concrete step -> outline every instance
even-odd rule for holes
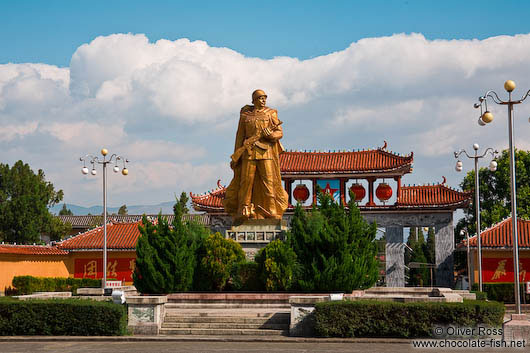
[[[275,323],[279,323],[281,324],[286,323],[288,324],[290,320],[290,314],[281,314],[267,317],[245,316],[198,316],[194,317],[172,316],[166,316],[163,322],[172,323],[230,323],[253,324]]]
[[[290,309],[290,303],[273,303],[275,304],[263,303],[191,303],[187,302],[179,303],[175,303],[166,303],[165,306],[166,310],[169,309],[231,309],[252,308],[250,309],[265,308],[269,308]]]
[[[262,309],[258,310],[246,309],[165,309],[166,317],[172,316],[189,317],[204,317],[211,316],[218,317],[222,316],[235,317],[271,317],[275,315],[280,314],[290,315],[290,311],[288,311],[282,308],[275,309]]]
[[[202,323],[184,322],[180,323],[170,322],[164,322],[161,328],[187,329],[185,328],[196,329],[258,329],[281,330],[287,330],[289,327],[289,323],[259,323],[255,324],[243,323],[229,323],[225,322],[219,323]]]
[[[280,330],[258,329],[192,329],[188,328],[184,329],[170,328],[160,328],[160,335],[207,335],[211,336],[228,335],[248,335],[257,336],[268,335],[266,336],[275,335],[281,335],[288,336],[288,330]]]

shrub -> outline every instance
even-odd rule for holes
[[[200,273],[200,289],[207,290],[215,290],[220,291],[224,289],[230,276],[230,271],[234,263],[244,262],[245,255],[240,244],[230,239],[226,239],[218,232],[207,237],[204,241],[202,251],[203,255],[200,261],[199,269]]]
[[[483,283],[483,292],[486,293],[488,299],[497,301],[505,303],[515,303],[514,288],[514,283]],[[521,302],[522,301],[530,302],[530,294],[526,294],[524,289],[525,284],[521,282],[520,287]],[[478,284],[472,284],[472,291],[478,291]]]
[[[125,306],[107,302],[100,302],[89,300],[74,299],[52,300],[31,300],[21,301],[10,298],[0,298],[0,335],[8,336],[21,335],[61,335],[84,336],[97,336],[122,335],[126,334],[127,324],[127,318]]]
[[[96,288],[101,287],[101,280],[88,278],[82,279],[78,278],[44,277],[22,276],[15,276],[12,281],[15,295],[22,295],[31,294],[35,292],[54,291],[69,291],[75,294],[78,288],[85,287],[94,287]]]
[[[347,211],[343,206],[337,204],[327,195],[319,193],[318,197],[320,204],[310,213],[303,211],[301,207],[297,206],[291,223],[292,227],[288,235],[288,239],[297,256],[301,266],[301,273],[297,283],[300,288],[305,291],[339,291],[350,292],[355,289],[361,289],[368,288],[374,285],[378,277],[378,263],[376,259],[377,251],[375,241],[376,227],[375,223],[370,225],[365,222],[354,202],[350,200]]]
[[[188,198],[184,192],[174,207],[175,217],[171,225],[159,214],[157,224],[153,224],[144,216],[142,221],[143,225],[139,226],[141,236],[138,240],[136,248],[136,267],[133,277],[134,284],[141,293],[162,294],[180,291],[186,291],[192,288],[197,262],[197,250],[208,233],[206,228],[192,221],[188,222],[182,221],[183,211]]]
[[[263,287],[261,282],[259,278],[259,271],[258,273],[259,265],[255,262],[248,262],[238,262],[233,264],[230,273],[230,283],[229,290],[240,291],[262,291]]]
[[[296,275],[298,272],[297,256],[293,249],[287,244],[279,239],[271,242],[264,248],[259,251],[256,257],[256,261],[259,267],[260,278],[264,286],[267,291],[286,291],[290,289],[294,283]]]
[[[315,330],[319,336],[334,337],[397,337],[408,338],[433,336],[432,326],[446,326],[450,325],[472,327],[479,325],[491,327],[499,327],[503,324],[504,307],[500,302],[466,301],[462,303],[409,303],[383,302],[366,300],[346,301],[317,303],[315,310]]]

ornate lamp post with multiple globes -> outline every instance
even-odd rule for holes
[[[511,201],[512,231],[513,255],[514,277],[514,290],[517,314],[521,313],[520,291],[519,284],[519,265],[518,242],[517,212],[516,197],[515,162],[513,138],[513,130],[514,126],[513,119],[513,105],[521,103],[530,96],[530,89],[519,99],[512,100],[512,93],[516,86],[515,82],[511,80],[507,80],[504,84],[504,88],[508,93],[508,101],[501,100],[496,92],[492,90],[487,91],[484,95],[479,97],[479,102],[474,104],[474,108],[481,108],[481,115],[478,121],[479,125],[483,126],[493,121],[493,115],[488,109],[487,104],[488,98],[493,102],[500,105],[506,105],[508,108],[508,121],[509,143],[510,171]]]
[[[104,159],[100,160],[100,157],[89,154],[79,159],[83,162],[82,174],[86,175],[89,173],[89,169],[85,166],[87,161],[92,164],[92,168],[90,172],[93,176],[97,175],[97,172],[95,168],[96,164],[101,164],[103,167],[103,216],[104,230],[103,253],[103,275],[102,288],[105,289],[107,280],[107,208],[106,191],[107,187],[106,183],[107,169],[106,171],[107,165],[113,163],[114,165],[113,170],[116,174],[120,171],[119,162],[123,162],[123,168],[121,172],[124,176],[128,175],[128,170],[125,165],[130,161],[116,154],[113,154],[107,159],[108,150],[104,148],[100,151]]]
[[[479,286],[479,290],[482,291],[482,258],[481,249],[480,226],[480,212],[479,189],[479,175],[478,160],[485,157],[489,153],[494,158],[498,151],[488,148],[480,156],[478,153],[479,145],[473,143],[474,155],[470,155],[463,149],[454,153],[455,158],[458,158],[463,154],[470,159],[474,159],[475,177],[475,209],[477,236],[478,267]],[[497,168],[497,162],[493,159],[489,164],[489,168],[493,173]],[[461,172],[463,168],[463,163],[458,159],[455,168],[457,172]],[[468,278],[470,275],[468,270],[468,272]]]

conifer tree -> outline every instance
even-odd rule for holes
[[[375,242],[376,228],[375,223],[370,225],[365,222],[354,202],[350,201],[348,205],[348,210],[334,202],[328,195],[318,193],[319,205],[315,206],[312,212],[308,214],[298,205],[291,223],[291,230],[288,235],[289,241],[299,260],[301,267],[300,277],[297,282],[301,290],[308,291],[350,291],[361,288],[368,288],[374,285],[378,277],[378,264],[376,258],[377,251]]]
[[[181,203],[177,202],[174,208],[175,217],[171,226],[166,219],[159,214],[157,223],[153,224],[144,215],[142,223],[139,227],[141,235],[138,240],[136,250],[137,256],[136,269],[133,275],[134,284],[139,291],[143,293],[160,294],[190,290],[192,286],[197,259],[196,252],[201,241],[208,233],[205,228],[196,224],[182,221],[183,208]]]

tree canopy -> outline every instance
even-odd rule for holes
[[[291,223],[292,227],[288,234],[288,238],[301,266],[300,275],[297,284],[302,291],[342,291],[349,292],[355,289],[365,289],[374,285],[378,277],[377,247],[375,242],[376,224],[369,225],[363,218],[352,197],[346,209],[332,200],[330,196],[319,192],[319,204],[309,213],[303,210],[300,205],[297,206]]]
[[[510,170],[509,161],[509,151],[505,149],[497,160],[498,165],[497,170],[493,172],[486,168],[479,168],[479,193],[481,228],[482,230],[495,224],[510,216],[511,212]],[[530,151],[516,150],[515,154],[517,205],[517,216],[521,219],[530,219]],[[455,240],[457,244],[465,237],[459,234],[463,227],[467,229],[470,235],[476,234],[475,198],[473,197],[470,207],[464,210],[465,217],[460,219],[455,229]],[[464,178],[460,185],[464,191],[474,191],[474,183],[475,173],[472,169]],[[461,269],[465,268],[466,260],[465,252],[455,252],[455,265],[457,269]]]
[[[36,173],[26,164],[19,160],[11,167],[7,164],[0,163],[0,237],[2,241],[21,243],[31,243],[40,241],[40,233],[57,233],[53,237],[60,237],[64,230],[58,229],[59,224],[54,221],[54,216],[49,212],[48,208],[60,202],[63,198],[63,190],[56,191],[52,183],[45,180],[45,173],[39,169]]]
[[[59,212],[59,215],[73,215],[73,212],[65,206],[67,205],[65,204],[63,204],[63,206]]]
[[[128,213],[127,207],[125,204],[121,206],[118,211],[118,215],[127,215]]]
[[[479,197],[480,207],[481,229],[491,226],[510,216],[511,210],[510,174],[509,161],[509,153],[505,149],[497,160],[498,165],[497,170],[493,172],[486,168],[480,168],[479,173]],[[515,154],[516,170],[517,212],[519,218],[530,219],[530,151],[517,150]],[[460,241],[459,231],[466,226],[470,234],[476,233],[475,203],[473,198],[470,207],[464,210],[465,217],[459,221],[456,235]],[[474,181],[475,175],[474,170],[467,173],[460,185],[464,191],[474,191]]]

